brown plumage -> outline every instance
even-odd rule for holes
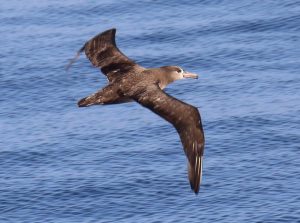
[[[109,83],[101,90],[89,96],[82,99],[78,102],[78,107],[85,107],[98,104],[113,104],[134,101],[149,109],[166,120],[174,126],[179,135],[186,155],[188,160],[188,168],[190,185],[196,194],[198,193],[201,181],[202,173],[202,163],[204,148],[204,135],[200,115],[197,108],[172,97],[163,91],[166,86],[176,80],[184,78],[197,78],[196,74],[186,72],[177,66],[169,66],[147,69],[140,66],[123,54],[117,47],[115,41],[115,37],[116,29],[111,29],[99,34],[84,44],[84,46],[79,50],[75,59],[70,61],[68,68],[83,51],[94,66],[100,68],[103,73],[107,76]]]

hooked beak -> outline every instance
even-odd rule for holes
[[[184,78],[189,78],[198,79],[198,75],[194,73],[186,72],[184,72],[183,75]]]

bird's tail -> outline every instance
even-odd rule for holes
[[[79,57],[81,53],[85,50],[85,44],[76,54],[74,58],[69,60],[69,62],[66,66],[65,68],[67,72],[71,66],[75,61],[76,63],[76,61]]]
[[[189,179],[191,187],[192,191],[193,189],[195,193],[198,194],[202,178],[203,157],[203,156],[196,155],[194,164],[193,164],[190,162],[188,162],[188,171]]]

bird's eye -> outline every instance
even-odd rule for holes
[[[180,67],[179,70],[176,71],[181,74],[183,73],[183,71]]]

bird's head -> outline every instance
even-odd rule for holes
[[[167,75],[170,82],[172,82],[176,80],[187,78],[191,78],[196,79],[198,78],[198,75],[193,73],[188,72],[184,70],[181,67],[177,66],[164,66],[166,67],[161,67],[161,69],[165,70]]]
[[[177,80],[187,78],[192,78],[197,79],[199,75],[185,71],[181,68],[178,66],[164,66],[162,67],[152,69],[156,71],[155,74],[156,74],[158,79],[159,79],[159,85],[161,89],[163,89],[169,84]]]

